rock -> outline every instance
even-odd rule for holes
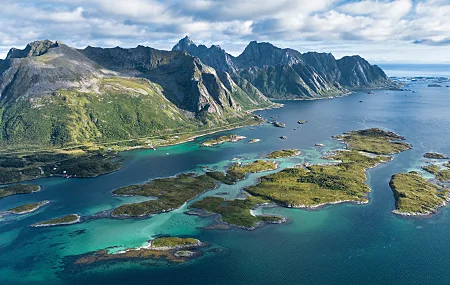
[[[272,124],[277,127],[284,128],[287,126],[283,123],[277,121],[273,121]]]
[[[256,143],[262,141],[260,139],[256,138],[257,139],[253,139],[249,140],[248,144],[249,143]]]
[[[324,147],[324,144],[320,143],[316,143],[315,146],[318,147]]]
[[[308,122],[309,121],[304,120],[300,120],[296,123],[300,124],[304,124]]]
[[[287,136],[281,136],[278,138],[283,139],[287,139]]]
[[[195,255],[195,252],[186,250],[181,250],[174,253],[176,254],[173,254],[177,257],[191,257]]]

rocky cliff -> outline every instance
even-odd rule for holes
[[[231,73],[235,76],[245,78],[260,91],[267,96],[272,98],[285,99],[337,96],[350,91],[347,89],[393,87],[394,85],[379,67],[370,65],[367,61],[358,56],[347,57],[337,60],[329,53],[308,52],[303,54],[293,49],[281,49],[269,43],[259,43],[253,40],[238,57],[234,57],[216,46],[207,47],[203,45],[198,46],[187,37],[174,46],[173,50],[183,50],[205,62],[217,69],[224,70]]]

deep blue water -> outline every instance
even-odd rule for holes
[[[444,207],[438,214],[425,218],[401,218],[391,213],[394,207],[394,200],[388,183],[392,174],[418,169],[427,162],[421,157],[427,150],[450,154],[450,88],[427,88],[428,82],[416,82],[407,87],[415,91],[377,91],[373,94],[358,93],[345,97],[327,100],[305,101],[284,101],[285,107],[257,112],[265,117],[280,116],[277,120],[287,124],[285,129],[267,125],[251,128],[244,128],[227,132],[261,139],[261,143],[249,144],[245,141],[208,148],[199,146],[204,137],[185,144],[153,150],[139,150],[122,153],[126,166],[115,173],[92,179],[42,179],[37,181],[42,187],[42,191],[34,194],[13,196],[0,200],[0,211],[23,203],[48,199],[53,202],[33,214],[17,217],[7,216],[0,220],[0,284],[341,284],[450,284],[450,210]],[[123,220],[101,219],[69,226],[37,229],[28,227],[31,223],[71,213],[87,216],[140,198],[114,198],[109,194],[114,188],[189,171],[201,171],[201,165],[224,167],[235,157],[243,156],[242,160],[255,158],[273,150],[284,148],[298,148],[305,154],[302,158],[283,161],[282,167],[305,161],[319,162],[323,152],[342,146],[330,137],[343,132],[370,127],[379,127],[402,134],[414,148],[395,156],[395,160],[368,171],[368,182],[372,189],[369,205],[340,204],[313,211],[279,208],[262,210],[290,217],[291,222],[281,225],[268,225],[253,231],[238,230],[220,231],[202,230],[198,228],[208,224],[209,220],[182,214],[184,209],[143,220]],[[126,262],[68,271],[65,257],[113,246],[134,247],[159,234],[184,235],[196,237],[222,250],[180,266],[152,266],[138,262]],[[253,183],[258,175],[253,175],[236,186],[224,186],[205,195],[225,190],[236,196],[242,186]],[[315,149],[314,143],[325,143],[325,149]],[[307,124],[299,125],[295,122],[302,119],[308,120]],[[280,135],[286,135],[289,139],[279,140]]]

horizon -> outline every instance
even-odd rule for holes
[[[22,48],[28,43],[43,38],[58,39],[70,46],[81,49],[87,46],[113,47],[118,46],[126,48],[142,45],[169,51],[176,42],[187,34],[198,44],[219,45],[234,57],[241,53],[249,41],[268,42],[280,48],[292,48],[303,53],[311,51],[332,53],[336,58],[358,54],[374,64],[450,64],[450,27],[446,24],[450,13],[450,2],[443,0],[370,0],[358,1],[336,0],[299,1],[285,0],[275,3],[250,0],[244,1],[211,1],[199,0],[187,2],[176,0],[131,0],[126,2],[99,0],[94,1],[80,0],[42,0],[31,2],[23,0],[3,0],[0,22],[5,29],[0,32],[0,58],[4,58],[11,47]]]

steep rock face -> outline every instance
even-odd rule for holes
[[[242,53],[242,54],[237,57],[236,60],[240,68],[257,67],[281,65],[289,65],[296,64],[302,62],[301,55],[299,52],[291,49],[282,49],[275,46],[269,43],[258,43],[255,41],[251,41],[248,45]]]
[[[185,110],[201,116],[208,114],[223,116],[228,113],[232,116],[239,116],[238,112],[259,107],[266,107],[271,104],[264,96],[258,97],[254,104],[249,105],[244,102],[236,102],[233,97],[233,92],[243,92],[234,81],[235,90],[227,89],[219,77],[216,70],[206,65],[198,59],[182,52],[174,51],[161,51],[141,46],[134,49],[127,49],[117,48],[111,49],[93,48],[89,47],[82,51],[87,57],[112,70],[122,73],[131,73],[137,76],[147,78],[163,87],[165,97],[181,108]],[[187,39],[179,45],[189,49],[194,46]]]
[[[367,87],[382,87],[384,86],[389,87],[394,85],[389,79],[386,75],[382,69],[375,65],[371,65],[364,59],[359,56],[346,56],[337,61],[337,64],[341,72],[341,84],[354,88]]]
[[[271,102],[246,81],[236,83],[228,73],[217,71],[184,52],[162,51],[142,46],[132,49],[113,48],[105,49],[89,47],[83,50],[77,50],[58,42],[43,41],[29,44],[24,50],[12,49],[6,59],[0,62],[0,139],[1,144],[28,145],[59,145],[64,146],[94,141],[105,142],[146,137],[157,134],[166,134],[196,130],[235,122],[245,116],[247,110],[271,106]]]
[[[203,45],[198,46],[187,36],[181,40],[171,49],[174,51],[185,51],[189,54],[196,57],[200,58],[203,63],[212,67],[216,69],[230,72],[235,71],[237,68],[234,62],[235,58],[229,54],[224,51],[220,46],[213,45],[209,48]]]
[[[292,99],[297,98],[320,97],[337,96],[349,91],[346,88],[369,88],[396,87],[393,83],[389,80],[381,69],[376,66],[372,66],[366,61],[360,57],[345,57],[337,61],[332,54],[311,52],[302,54],[296,50],[278,48],[269,43],[259,43],[253,40],[237,58],[228,54],[220,48],[220,53],[213,52],[215,46],[208,48],[202,45],[198,46],[188,38],[184,38],[172,49],[181,50],[199,58],[214,68],[228,71],[233,74],[233,78],[242,77],[257,88],[264,94],[272,98],[287,98]]]

